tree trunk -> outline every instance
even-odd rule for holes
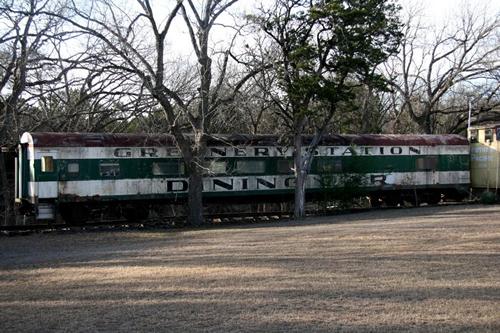
[[[297,220],[303,219],[305,215],[305,189],[307,173],[304,169],[303,157],[302,152],[302,137],[300,134],[296,134],[294,138],[294,152],[295,184],[294,219]]]
[[[294,218],[297,220],[301,219],[305,217],[305,200],[307,180],[315,154],[315,151],[323,135],[323,129],[317,131],[306,149],[302,152],[303,149],[302,136],[298,130],[294,136],[294,150],[295,184],[295,195]]]
[[[307,175],[304,171],[301,171],[296,174],[295,194],[294,217],[295,220],[299,220],[305,218],[305,187]]]
[[[423,119],[419,122],[420,128],[424,135],[425,134],[433,134],[432,126],[431,121],[430,115],[425,115],[421,118]]]
[[[12,212],[13,212],[12,205],[11,195],[8,181],[7,172],[7,167],[3,152],[0,151],[0,189],[3,199],[4,219],[3,224],[8,225],[13,217]]]
[[[420,116],[416,119],[421,131],[425,134],[434,134],[433,127],[432,110],[430,106],[425,104],[424,109],[424,110],[421,116]]]
[[[8,180],[7,169],[7,165],[5,159],[4,153],[0,151],[0,192],[3,198],[4,220],[3,222],[5,225],[10,224],[11,219],[14,218],[13,213],[13,198],[11,198],[11,193],[9,184]],[[13,95],[15,98],[19,94],[12,94],[7,101],[3,106],[4,116],[3,122],[0,129],[0,145],[6,145],[9,140],[9,131],[12,127],[13,120],[13,116],[15,109],[11,106],[15,105]]]
[[[188,224],[196,227],[201,225],[204,223],[203,212],[202,192],[203,188],[203,177],[201,172],[192,171],[201,169],[195,166],[190,173],[189,178],[188,201]]]
[[[187,168],[187,172],[189,176],[188,195],[188,200],[187,204],[188,208],[187,223],[192,226],[199,226],[204,223],[203,214],[203,193],[203,165],[206,148],[206,143],[201,136],[196,137],[194,142],[184,137],[177,133],[176,140],[182,152],[183,158]]]
[[[374,133],[373,129],[377,125],[373,123],[372,119],[373,117],[371,108],[370,103],[370,99],[372,92],[372,88],[370,87],[365,87],[365,89],[363,89],[363,97],[361,109],[362,114],[361,125],[361,133]]]

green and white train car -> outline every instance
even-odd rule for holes
[[[144,217],[152,206],[183,202],[187,195],[188,179],[182,159],[173,137],[166,135],[71,133],[23,133],[20,142],[16,167],[16,201],[21,213],[34,215],[39,220],[52,219],[61,214],[65,220],[80,219],[96,207],[109,211],[114,210],[133,217]],[[307,195],[319,194],[327,188],[332,193],[343,191],[346,179],[356,178],[375,204],[385,201],[389,204],[418,198],[422,201],[437,202],[443,195],[457,197],[468,192],[469,184],[469,147],[467,139],[454,135],[331,135],[324,138],[317,149],[307,184]],[[277,137],[265,135],[232,135],[210,140],[206,161],[206,173],[203,193],[206,201],[227,204],[233,202],[283,202],[292,199],[294,187],[292,149],[280,144]],[[310,137],[304,137],[304,144],[308,144]]]

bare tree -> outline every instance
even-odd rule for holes
[[[269,92],[273,89],[272,85],[276,83],[270,76],[273,73],[269,71],[262,71],[246,84],[242,88],[236,96],[233,102],[226,105],[226,109],[217,120],[216,128],[217,133],[242,133],[261,134],[276,133],[280,130],[276,125],[279,121],[278,116],[278,112]]]
[[[478,101],[495,103],[498,98],[490,98],[498,95],[499,83],[493,77],[499,70],[500,43],[499,38],[500,14],[488,15],[477,8],[465,8],[458,20],[440,28],[427,27],[422,25],[418,8],[411,8],[407,15],[401,53],[395,57],[394,62],[389,62],[387,72],[394,77],[393,86],[398,93],[397,106],[400,110],[397,114],[405,112],[416,122],[423,133],[431,133],[452,130],[453,127],[459,127],[467,118],[468,100],[460,106],[450,102],[453,94],[467,90],[473,90],[477,92],[468,96],[475,95],[475,105],[483,104]],[[454,126],[448,127],[450,119],[456,120]]]
[[[168,131],[174,135],[184,160],[189,177],[188,201],[189,207],[188,222],[193,225],[199,225],[203,222],[202,207],[202,179],[207,141],[213,128],[214,120],[223,106],[234,98],[235,93],[253,74],[244,75],[236,82],[232,82],[229,94],[222,94],[229,91],[226,75],[227,66],[230,60],[229,51],[231,45],[226,45],[226,50],[216,49],[212,44],[211,37],[213,29],[218,27],[217,22],[237,0],[207,0],[197,4],[191,0],[171,2],[165,16],[165,8],[154,8],[149,0],[137,0],[135,5],[128,4],[129,10],[125,12],[120,4],[110,0],[96,0],[82,4],[72,3],[71,8],[74,14],[72,17],[62,17],[78,29],[100,41],[103,46],[93,55],[98,59],[102,58],[102,52],[106,52],[107,59],[106,68],[131,74],[135,77],[161,108],[168,125]],[[184,21],[196,62],[196,75],[185,90],[179,90],[171,76],[176,74],[169,71],[168,56],[176,48],[166,42],[174,21]],[[217,60],[219,65],[216,72],[213,64]]]
[[[20,116],[31,130],[63,132],[110,132],[125,131],[130,120],[148,112],[156,103],[144,89],[133,80],[130,73],[111,71],[94,66],[89,67],[82,58],[75,68],[79,75],[65,75],[61,81],[55,84],[39,86],[30,90],[30,95],[28,101],[33,105],[25,113],[21,109]]]
[[[2,23],[2,30],[0,30],[0,109],[1,122],[0,127],[0,142],[2,146],[11,145],[17,141],[17,132],[16,127],[19,114],[27,97],[28,90],[42,85],[59,81],[64,73],[69,70],[69,67],[57,72],[52,72],[48,70],[54,65],[54,61],[48,54],[52,48],[52,43],[56,40],[61,40],[62,36],[72,33],[60,31],[61,20],[53,16],[44,15],[47,10],[63,16],[63,10],[50,1],[34,0],[15,1],[11,0],[1,0],[0,5],[0,19]],[[0,153],[0,175],[6,212],[5,216],[6,220],[10,218],[12,201],[10,197],[5,161]],[[43,71],[44,75],[40,75]]]

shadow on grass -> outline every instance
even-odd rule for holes
[[[457,222],[455,216],[476,216],[477,211],[468,212],[456,207],[414,210],[423,222],[408,225],[395,223],[380,229],[377,221],[397,221],[401,215],[394,212],[378,214],[367,224],[368,215],[364,217],[363,227],[355,223],[338,226],[329,222],[319,222],[271,225],[274,229],[251,226],[255,230],[223,229],[161,234],[157,232],[116,233],[37,236],[9,240],[0,245],[0,320],[3,332],[38,331],[86,331],[267,332],[500,332],[497,309],[500,301],[500,256],[496,239],[500,222],[479,224],[485,228],[467,233],[467,221]],[[448,216],[427,222],[427,216]],[[307,228],[318,224],[325,228]]]

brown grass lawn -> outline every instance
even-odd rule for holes
[[[500,332],[500,206],[482,206],[478,205],[384,211],[311,219],[298,223],[288,222],[213,228],[201,230],[56,233],[0,238],[0,332],[32,331],[101,332],[121,331],[288,332],[386,332],[390,331],[429,332]]]

